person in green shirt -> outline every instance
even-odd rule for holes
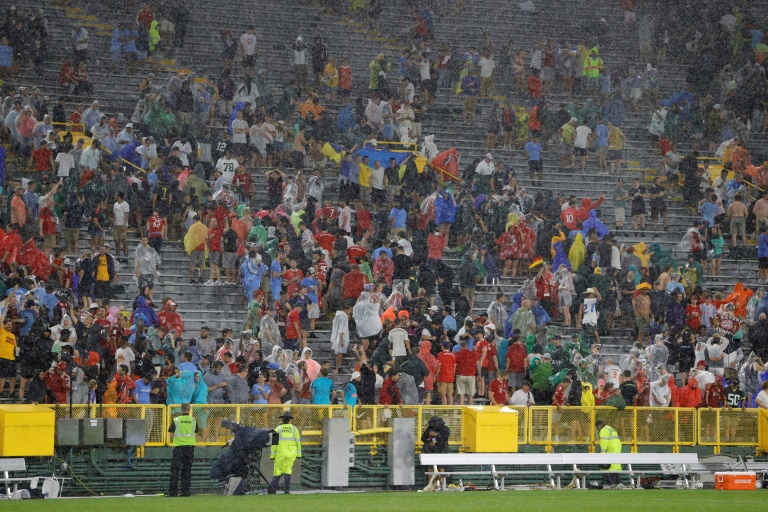
[[[192,474],[192,468],[194,461],[194,452],[198,428],[196,420],[190,413],[190,403],[181,403],[181,414],[173,419],[168,430],[174,447],[171,465],[171,473],[167,497],[178,497],[179,478],[181,481],[181,496],[191,496],[190,490]]]

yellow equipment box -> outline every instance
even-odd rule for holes
[[[468,406],[463,409],[462,424],[464,443],[469,452],[484,453],[513,453],[518,451],[518,412],[510,407],[494,406]]]
[[[54,452],[55,424],[55,412],[47,407],[36,405],[1,405],[0,410],[0,456],[6,457],[15,456],[52,456]]]

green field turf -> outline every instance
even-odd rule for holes
[[[419,493],[385,492],[330,494],[303,494],[264,496],[241,496],[233,497],[202,495],[189,498],[141,497],[133,498],[80,498],[59,500],[28,500],[12,502],[0,507],[17,512],[101,512],[111,510],[137,510],[141,512],[164,512],[171,510],[182,512],[210,512],[223,509],[228,512],[249,511],[263,507],[271,512],[291,511],[340,512],[347,510],[364,510],[368,512],[408,512],[455,511],[470,512],[483,510],[489,512],[511,509],[533,511],[593,512],[599,510],[622,512],[659,510],[663,508],[677,512],[697,512],[720,511],[730,506],[732,510],[755,510],[766,502],[764,491],[666,490],[630,490],[617,491],[496,491]]]

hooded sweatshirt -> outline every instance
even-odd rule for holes
[[[701,390],[699,389],[697,380],[693,377],[680,391],[679,406],[686,408],[695,408],[701,406],[702,399]]]
[[[172,329],[178,337],[183,337],[184,324],[180,315],[176,312],[175,307],[170,304],[174,301],[169,299],[165,304],[162,311],[157,315],[158,321],[158,325],[166,327],[169,333]]]

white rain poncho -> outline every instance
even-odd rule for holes
[[[431,161],[436,157],[439,151],[434,141],[435,135],[427,135],[424,139],[424,143],[421,149],[421,154]]]
[[[262,353],[271,353],[273,346],[282,346],[282,341],[278,325],[272,315],[265,315],[261,320],[259,327],[259,339],[261,346]]]
[[[646,348],[646,353],[650,363],[650,368],[649,379],[652,381],[656,380],[660,377],[659,370],[661,368],[665,368],[669,358],[669,350],[665,345],[663,335],[655,335],[654,344]]]
[[[349,319],[347,314],[343,310],[337,311],[332,324],[332,331],[330,340],[334,353],[346,353],[349,345]]]
[[[357,327],[357,333],[359,338],[369,338],[378,334],[382,329],[382,323],[379,314],[380,307],[378,303],[372,303],[370,293],[366,292],[362,292],[358,300],[353,309],[353,314]]]
[[[668,384],[668,376],[665,375],[661,378],[650,383],[650,395],[649,399],[651,407],[668,407],[671,399],[671,390]]]

